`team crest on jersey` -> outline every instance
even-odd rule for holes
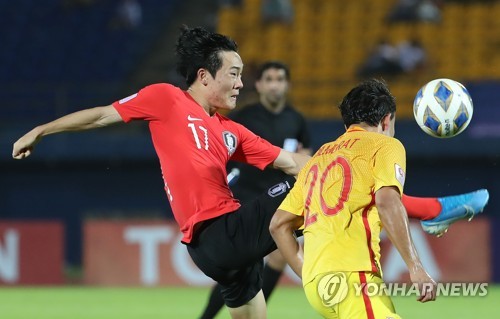
[[[226,147],[228,151],[228,155],[231,156],[235,151],[237,147],[237,142],[238,144],[237,138],[233,133],[228,131],[224,131],[222,134],[223,140]]]
[[[404,186],[405,180],[405,173],[401,166],[396,163],[395,166],[395,176],[398,181],[401,185],[402,186]]]
[[[290,189],[288,182],[282,182],[276,185],[275,185],[268,189],[268,195],[272,197],[276,197],[286,192],[289,187]]]

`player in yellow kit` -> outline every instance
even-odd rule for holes
[[[424,269],[413,244],[409,230],[406,212],[401,200],[405,178],[406,162],[404,146],[394,136],[396,104],[384,82],[369,79],[355,87],[345,96],[339,108],[347,131],[335,141],[323,145],[301,171],[294,186],[272,219],[270,229],[279,249],[293,270],[301,277],[307,298],[314,309],[326,318],[398,318],[389,296],[382,294],[370,294],[367,289],[360,289],[368,285],[382,285],[379,238],[382,225],[409,268],[411,280],[421,288],[419,300],[423,302],[435,299],[436,284]],[[304,225],[304,247],[302,251],[292,233]]]

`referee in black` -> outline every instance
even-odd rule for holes
[[[255,86],[259,96],[259,102],[252,104],[230,113],[228,117],[236,122],[240,123],[259,136],[265,139],[271,143],[288,151],[312,155],[310,135],[305,118],[286,101],[290,82],[290,72],[287,65],[278,61],[270,61],[264,63],[258,68]],[[291,177],[279,170],[268,168],[262,171],[252,166],[240,163],[232,163],[228,171],[238,167],[240,173],[238,182],[231,187],[235,197],[244,203],[256,198],[272,186],[290,178]],[[263,293],[266,301],[274,289],[286,265],[285,261],[277,249],[268,256],[263,273]],[[218,284],[212,290],[208,303],[200,319],[213,319],[225,303],[220,294]]]

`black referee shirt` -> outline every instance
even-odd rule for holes
[[[289,147],[294,147],[297,142],[302,144],[303,148],[311,148],[310,134],[304,117],[289,105],[286,105],[284,109],[279,114],[275,114],[269,111],[260,103],[255,103],[247,106],[239,110],[231,112],[228,117],[236,122],[240,123],[251,131],[275,145],[290,151]],[[242,202],[254,199],[265,191],[270,187],[282,181],[287,175],[280,170],[271,168],[267,168],[263,171],[255,167],[242,163],[230,162],[229,169],[236,167],[240,169],[240,177],[232,189],[234,196]]]

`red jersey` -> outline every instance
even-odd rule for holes
[[[226,176],[226,164],[230,159],[247,163],[263,169],[277,158],[281,149],[254,134],[243,126],[217,113],[211,116],[186,92],[169,84],[154,84],[144,88],[137,93],[112,104],[125,122],[139,119],[148,121],[153,143],[160,162],[166,192],[175,218],[184,236],[182,242],[188,243],[192,240],[194,224],[237,210],[241,206],[233,196],[228,186]]]

